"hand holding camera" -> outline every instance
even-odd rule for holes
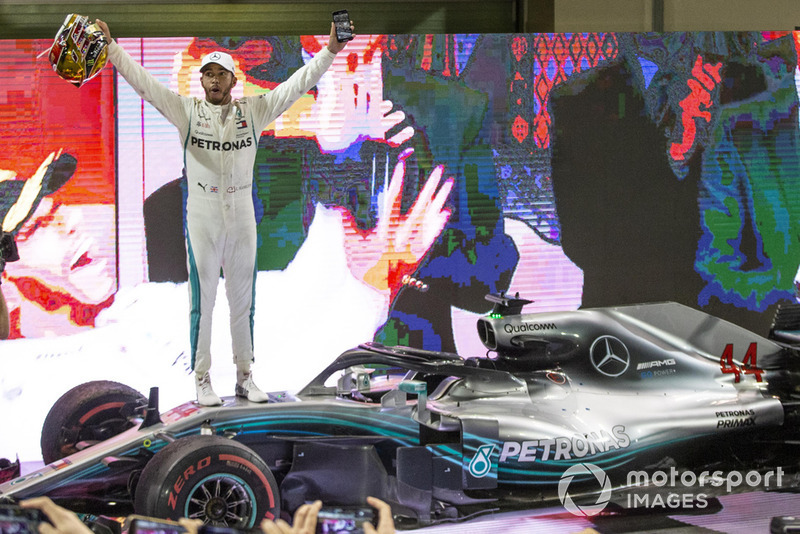
[[[25,534],[39,534],[38,526],[46,519],[44,513],[38,509],[27,509],[16,505],[8,504],[0,504],[0,532],[4,533]]]
[[[175,521],[134,515],[127,519],[127,534],[254,534],[258,532],[265,534],[298,534],[325,533],[364,534],[394,534],[395,530],[391,508],[387,503],[373,497],[367,497],[368,506],[344,507],[323,507],[320,501],[300,506],[296,512],[292,526],[280,519],[275,522],[265,521],[258,527],[244,530],[206,525],[196,525],[190,520]],[[0,534],[96,534],[93,530],[74,513],[56,504],[49,497],[37,497],[23,501],[19,504],[0,504]]]
[[[267,534],[319,534],[323,533],[360,534],[395,534],[395,528],[391,508],[388,504],[374,497],[367,497],[367,506],[335,506],[323,507],[320,501],[300,506],[295,513],[292,525],[280,519],[274,522],[265,520],[261,525],[262,533]]]

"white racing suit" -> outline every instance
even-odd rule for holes
[[[109,59],[134,90],[177,128],[184,148],[184,162],[188,184],[186,239],[189,278],[191,363],[197,376],[202,376],[211,366],[210,351],[212,316],[221,267],[223,272],[230,313],[233,359],[237,365],[253,361],[253,328],[256,264],[256,225],[252,192],[254,162],[261,131],[315,85],[332,63],[335,55],[325,47],[309,62],[268,94],[238,99],[225,106],[215,105],[204,100],[179,95],[160,83],[113,41],[109,46]]]

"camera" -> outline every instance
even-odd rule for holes
[[[375,510],[371,507],[353,506],[355,507],[340,506],[342,507],[322,507],[318,513],[317,530],[317,534],[342,534],[351,533],[358,534],[363,533],[363,525],[368,522],[374,523],[376,515]]]
[[[37,509],[27,509],[11,504],[0,504],[0,534],[39,534],[38,528],[40,523],[47,521],[43,513]]]

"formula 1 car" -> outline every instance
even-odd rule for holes
[[[400,524],[421,525],[457,520],[482,512],[562,503],[568,510],[594,514],[607,505],[624,508],[624,492],[665,467],[721,472],[746,468],[757,474],[776,468],[796,472],[796,455],[800,357],[793,347],[799,341],[800,309],[781,308],[767,338],[688,307],[672,302],[521,315],[525,298],[488,295],[494,306],[492,313],[477,320],[478,335],[488,351],[484,358],[367,343],[345,352],[298,393],[276,392],[265,405],[228,397],[220,407],[204,407],[191,402],[159,414],[157,389],[147,398],[126,386],[109,382],[91,382],[66,393],[53,407],[42,430],[44,468],[0,485],[0,498],[22,499],[43,494],[77,512],[120,516],[132,513],[164,518],[193,517],[215,525],[249,529],[265,518],[284,517],[309,499],[344,505],[362,504],[368,494],[389,502]],[[654,475],[648,486],[662,486]]]

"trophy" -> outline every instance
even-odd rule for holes
[[[87,17],[76,14],[69,14],[60,28],[50,49],[48,58],[58,76],[78,87],[98,74],[106,64],[108,42],[102,30],[97,24],[89,22]]]

